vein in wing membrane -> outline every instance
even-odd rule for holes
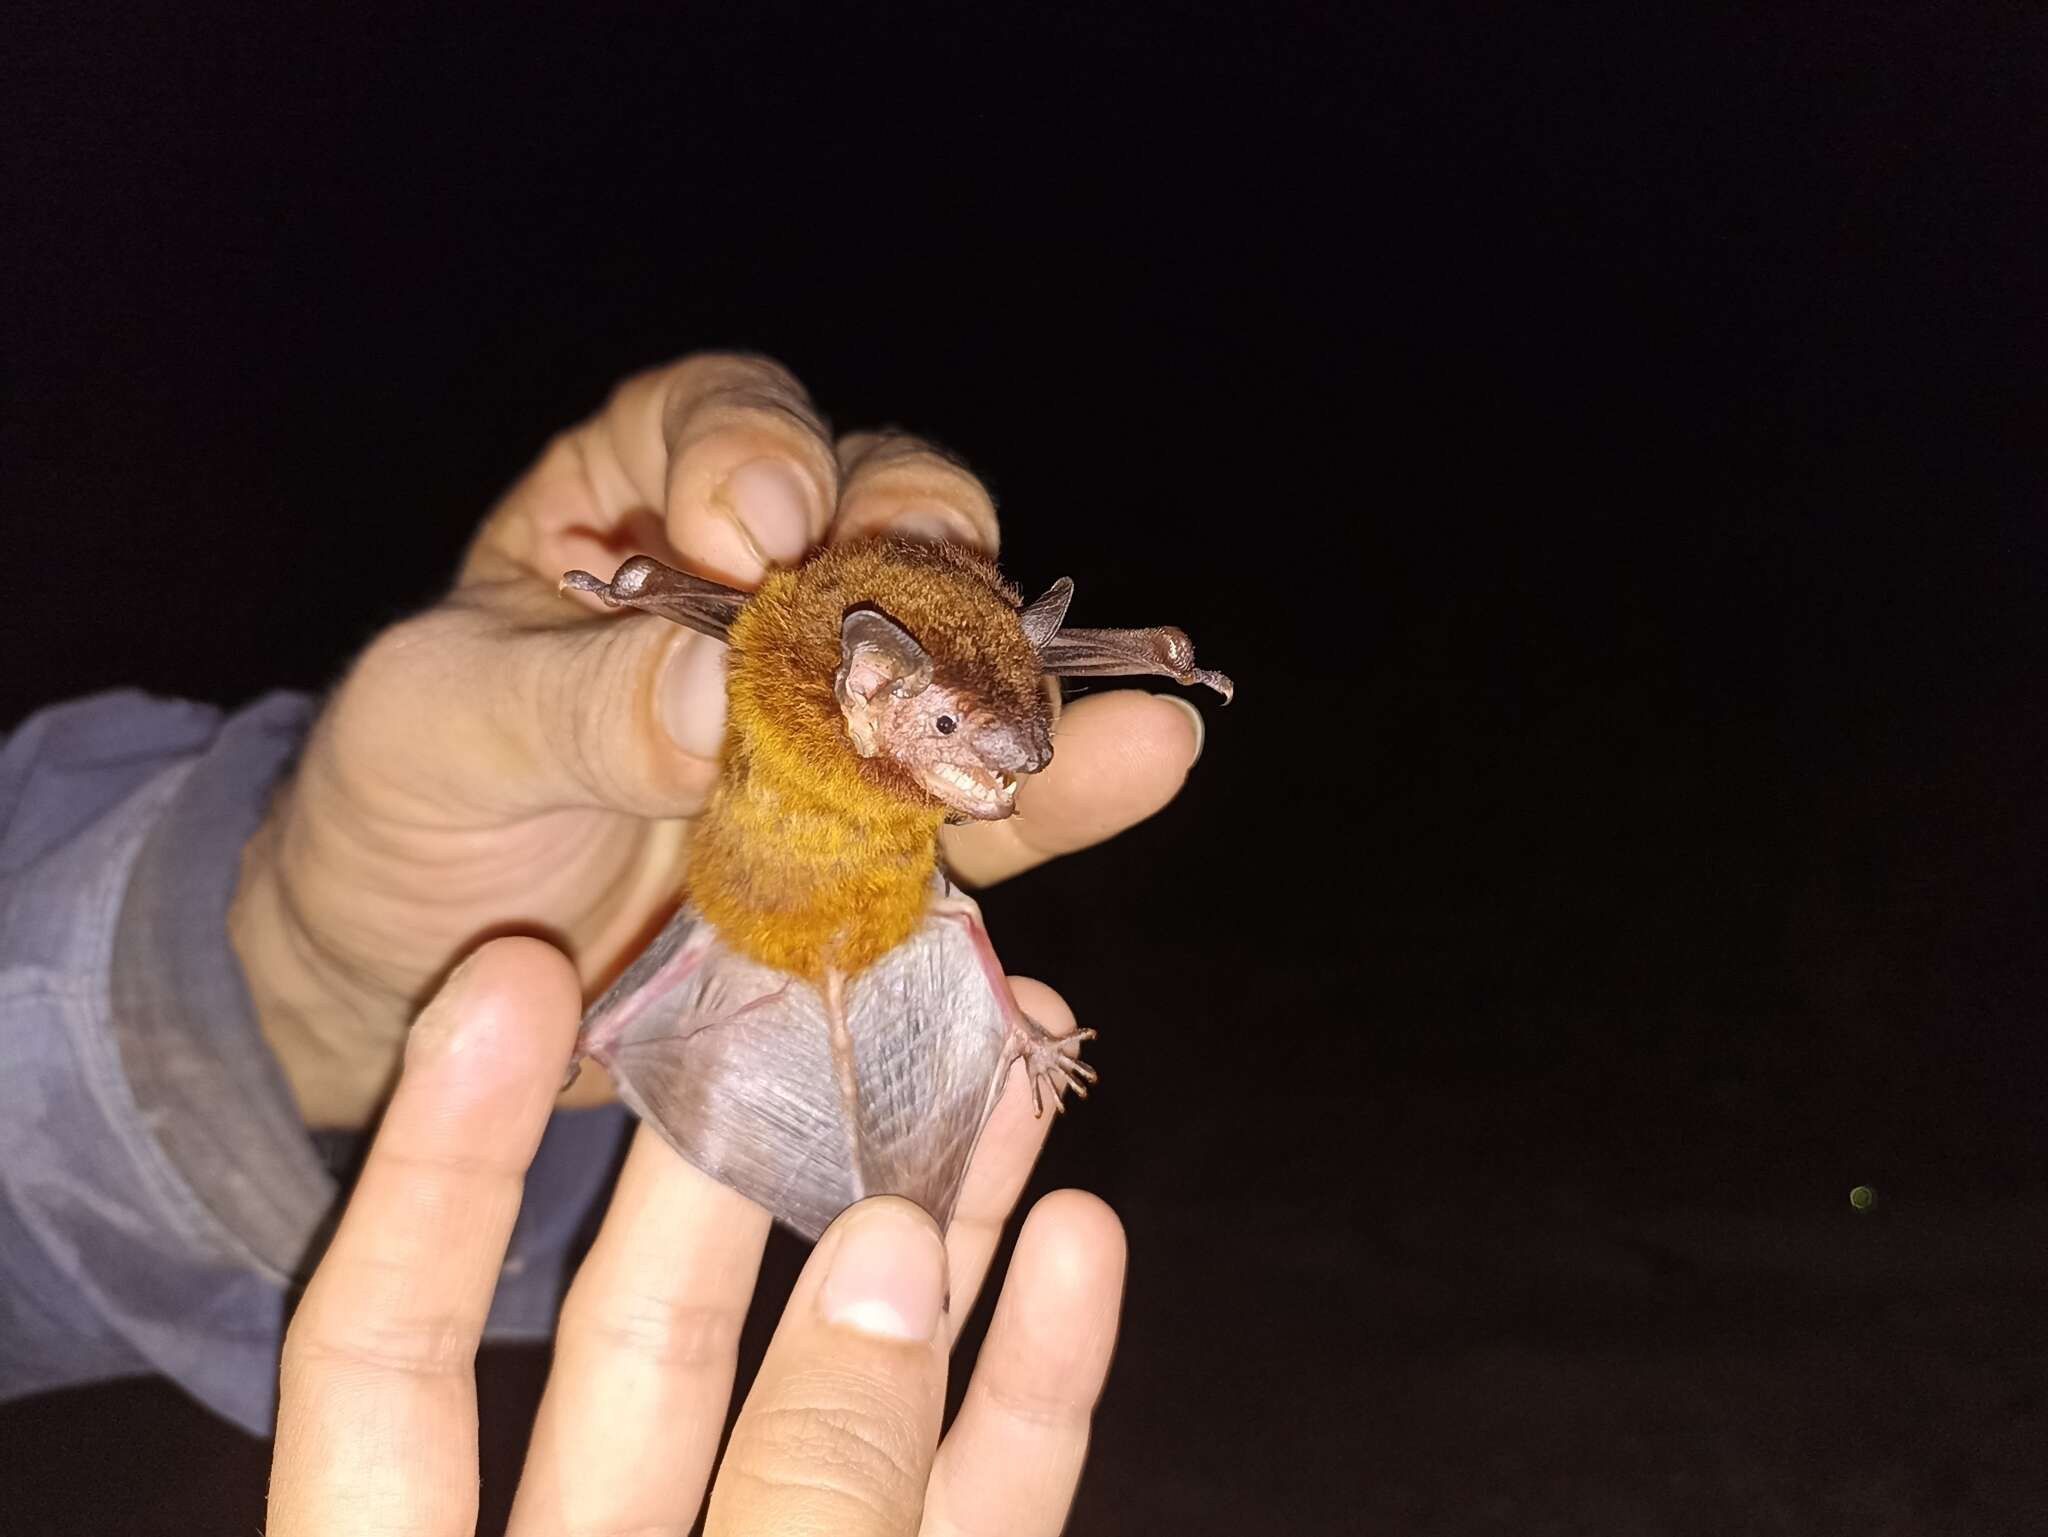
[[[849,1127],[831,1052],[823,1000],[815,987],[730,952],[700,915],[686,906],[585,1018],[583,1050],[609,1068],[624,1100],[689,1162],[766,1207],[781,1221],[813,1238],[846,1206],[868,1195],[890,1193],[918,1201],[943,1225],[948,1222],[973,1148],[1007,1067],[1005,1015],[959,923],[930,919],[904,945],[849,981],[846,1005],[856,1067],[857,1124]]]

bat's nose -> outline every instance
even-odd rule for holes
[[[1053,752],[1050,734],[1042,723],[1032,722],[1022,726],[1007,723],[991,725],[978,734],[975,745],[984,762],[991,768],[1007,774],[1028,774],[1038,772],[1050,762]]]
[[[1024,771],[1034,773],[1046,768],[1053,756],[1053,748],[1049,730],[1041,724],[1033,723],[1030,734],[1030,763]]]

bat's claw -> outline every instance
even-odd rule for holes
[[[589,572],[577,569],[565,573],[558,583],[558,590],[563,592],[574,591],[586,593],[601,598],[610,606],[617,606],[617,601],[612,594],[611,584],[600,579]]]
[[[1053,1035],[1022,1014],[1013,1029],[1013,1056],[1023,1061],[1031,1086],[1035,1117],[1043,1117],[1046,1090],[1050,1089],[1055,1113],[1065,1112],[1064,1093],[1070,1091],[1082,1099],[1088,1096],[1088,1086],[1097,1082],[1100,1076],[1094,1068],[1079,1059],[1080,1045],[1098,1035],[1093,1029],[1083,1029],[1064,1036]]]

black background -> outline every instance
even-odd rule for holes
[[[1080,623],[1180,622],[1241,687],[1179,802],[1123,839],[989,894],[990,921],[1011,968],[1053,980],[1098,1029],[1104,1092],[1058,1128],[1037,1184],[1085,1183],[1119,1206],[1134,1245],[1127,1327],[1073,1529],[1084,1532],[1982,1532],[2048,1529],[2048,1138],[2043,1137],[2044,430],[2044,26],[2027,6],[1823,7],[1715,21],[1655,9],[1277,6],[977,11],[759,6],[524,19],[498,10],[58,13],[10,21],[4,181],[6,606],[0,716],[123,683],[232,705],[275,685],[321,688],[378,626],[436,596],[473,524],[543,442],[633,369],[706,346],[758,348],[795,368],[839,427],[897,421],[965,454],[1004,509],[1006,570],[1029,590],[1071,573]],[[3,1409],[9,1532],[253,1530],[267,1452],[157,1385],[72,1392]],[[543,1363],[534,1352],[486,1352],[487,1512],[502,1511]]]

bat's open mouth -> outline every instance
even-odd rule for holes
[[[979,819],[994,820],[1008,817],[1014,810],[1018,779],[985,769],[942,761],[924,769],[922,775],[925,786],[932,794],[953,809]]]

